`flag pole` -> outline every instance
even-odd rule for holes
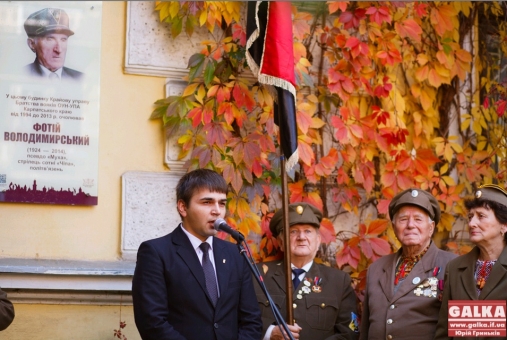
[[[293,314],[293,292],[290,244],[288,203],[289,201],[287,172],[292,170],[298,162],[298,149],[296,114],[296,83],[294,67],[292,18],[290,2],[279,1],[249,1],[248,6],[248,12],[246,29],[247,37],[245,57],[250,68],[260,84],[274,87],[275,95],[274,122],[279,128],[282,189],[283,229],[284,251],[284,258],[286,277],[287,315],[287,323],[293,325],[294,321]]]
[[[290,324],[290,325],[294,325],[293,308],[293,291],[294,291],[292,279],[290,240],[289,228],[290,228],[289,222],[288,201],[288,186],[287,173],[285,170],[285,158],[282,154],[281,158],[281,162],[282,192],[282,198],[283,220],[284,253],[284,262],[286,277],[286,297],[287,295],[286,303],[287,315],[286,322]]]

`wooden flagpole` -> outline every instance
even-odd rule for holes
[[[277,124],[280,128],[280,141],[282,192],[284,258],[286,277],[287,314],[286,323],[294,325],[293,312],[293,291],[290,246],[289,223],[289,201],[287,173],[287,167],[291,168],[297,164],[298,157],[297,144],[297,126],[295,114],[296,99],[296,83],[294,70],[287,67],[280,67],[294,61],[293,54],[287,52],[293,50],[293,37],[291,7],[291,2],[262,1],[250,2],[248,8],[246,54],[247,63],[260,84],[273,86],[277,94],[280,110],[275,108],[275,115],[279,115]],[[262,61],[276,58],[277,62],[264,62]]]
[[[282,195],[283,223],[284,251],[284,261],[286,276],[286,299],[287,317],[285,321],[290,325],[294,325],[293,308],[293,289],[290,247],[289,220],[288,201],[289,203],[288,194],[288,186],[287,173],[285,167],[285,158],[282,154],[281,159]]]

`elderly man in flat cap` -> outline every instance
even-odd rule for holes
[[[293,296],[293,303],[294,325],[288,325],[290,331],[295,339],[319,340],[324,339],[357,339],[356,314],[356,296],[351,286],[351,281],[349,275],[338,269],[315,263],[314,259],[321,243],[321,239],[319,231],[322,214],[316,207],[306,203],[294,203],[289,205],[290,245],[291,262],[294,291]],[[258,264],[267,289],[286,322],[291,323],[286,318],[286,280],[285,267],[281,261],[275,261]],[[264,339],[283,339],[280,327],[274,324],[275,319],[265,296],[260,288],[256,283],[255,287],[257,297],[262,314],[264,333]],[[283,210],[277,210],[270,222],[270,230],[277,239],[283,251],[285,247],[281,233],[283,226]]]
[[[62,9],[50,8],[46,8],[31,14],[24,23],[24,27],[28,36],[27,43],[29,47],[36,55],[35,61],[25,67],[25,72],[31,76],[44,77],[51,79],[52,81],[65,79],[72,80],[79,80],[83,77],[83,73],[63,66],[65,61],[69,36],[75,34],[69,27],[69,18],[66,12]]]
[[[408,189],[395,196],[389,206],[389,213],[396,236],[401,243],[401,247],[397,253],[385,256],[370,265],[367,274],[367,283],[360,326],[360,339],[394,339],[427,340],[434,339],[441,303],[441,296],[445,269],[448,262],[457,255],[438,249],[432,241],[431,237],[440,219],[441,213],[438,201],[428,192],[418,189]]]

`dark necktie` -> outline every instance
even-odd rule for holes
[[[218,291],[215,273],[214,269],[209,257],[209,251],[210,245],[206,242],[204,242],[199,246],[203,253],[202,262],[203,271],[204,271],[206,287],[207,289],[213,304],[215,306],[218,299]]]
[[[307,272],[303,269],[293,268],[292,271],[294,274],[295,275],[293,279],[293,289],[296,290],[299,285],[301,281],[300,281],[299,277],[302,273]]]

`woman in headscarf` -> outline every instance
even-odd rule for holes
[[[464,201],[468,212],[469,239],[475,246],[470,252],[451,261],[446,267],[444,292],[435,339],[449,339],[448,334],[448,306],[450,300],[507,300],[507,252],[506,248],[507,240],[506,234],[507,230],[507,191],[499,186],[490,184],[481,186],[476,190],[474,198]],[[470,339],[481,339],[471,333],[462,334],[463,335],[470,335]],[[505,339],[504,335],[495,339]]]

